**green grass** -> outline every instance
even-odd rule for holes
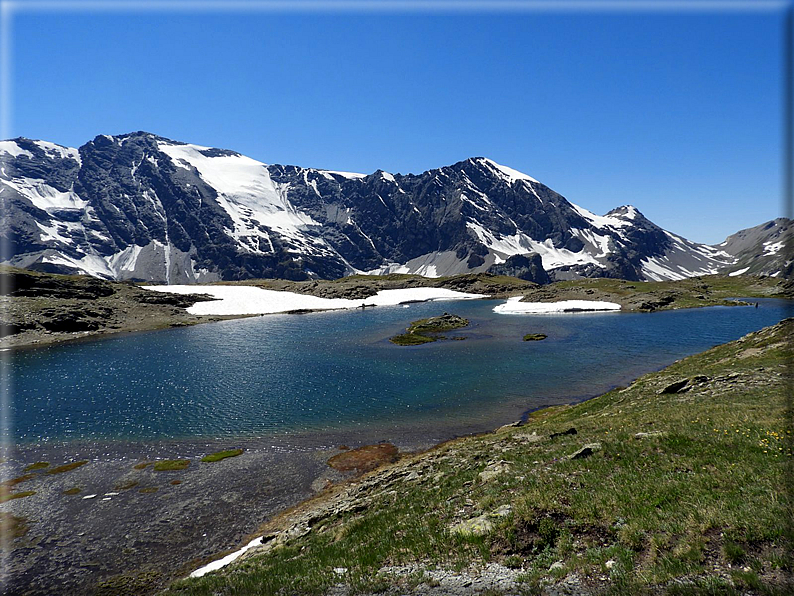
[[[62,494],[67,495],[76,495],[80,493],[82,489],[78,487],[74,487],[66,490],[64,490]]]
[[[534,300],[533,291],[542,294],[540,298],[546,300],[579,299],[606,300],[620,303],[624,310],[662,310],[720,305],[737,305],[729,299],[739,297],[752,298],[780,296],[785,297],[788,291],[782,284],[782,280],[749,276],[710,275],[674,281],[646,282],[601,278],[560,281],[529,292],[527,300]]]
[[[785,468],[792,460],[782,392],[794,323],[789,322],[678,362],[662,371],[642,377],[629,386],[582,403],[533,413],[525,426],[444,444],[424,456],[396,464],[423,472],[410,481],[403,476],[368,492],[369,502],[364,511],[331,515],[315,522],[310,533],[214,575],[175,582],[166,594],[320,594],[341,579],[332,569],[346,567],[345,582],[356,592],[381,589],[395,582],[379,573],[383,566],[409,563],[453,569],[495,561],[522,571],[528,591],[576,572],[581,578],[609,577],[605,593],[634,594],[657,590],[678,594],[740,593],[748,588],[760,593],[780,593],[772,571],[789,572],[788,537],[781,522],[791,504],[785,490]],[[493,530],[482,536],[462,536],[449,531],[454,524],[506,505],[512,507],[508,515],[493,519]],[[660,393],[674,381],[699,376],[709,378],[683,393]],[[603,447],[587,459],[567,459],[584,444],[598,441]],[[508,471],[484,481],[478,475],[492,462],[502,462]],[[555,561],[562,561],[562,570],[548,571]],[[575,427],[578,433],[549,437]],[[738,564],[752,571],[728,572]]]
[[[225,450],[210,454],[201,458],[201,462],[215,462],[220,461],[227,458],[239,456],[243,453],[243,449],[232,449],[230,450]]]
[[[157,471],[175,471],[184,470],[190,465],[190,460],[184,459],[179,459],[175,460],[163,460],[154,462],[153,470]]]
[[[71,471],[88,463],[88,460],[81,460],[62,465],[48,470],[45,474],[52,475],[68,472]]]

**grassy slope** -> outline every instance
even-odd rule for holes
[[[154,330],[233,318],[216,316],[209,317],[195,316],[186,312],[185,308],[199,300],[178,295],[157,294],[125,282],[112,282],[87,276],[50,274],[0,265],[0,326],[5,328],[0,334],[0,347],[42,346],[54,343],[117,333]],[[31,282],[35,289],[30,289],[21,295],[12,295],[14,285],[28,287]],[[4,336],[8,326],[17,327],[19,332]]]
[[[791,567],[786,555],[786,512],[790,504],[784,476],[791,463],[790,429],[785,422],[784,390],[794,324],[791,320],[670,365],[662,371],[641,377],[627,389],[616,390],[581,404],[537,412],[525,426],[450,442],[420,456],[413,456],[359,481],[340,512],[309,512],[311,530],[299,537],[273,540],[278,546],[215,575],[175,583],[167,594],[317,594],[342,581],[360,592],[388,590],[390,586],[429,588],[420,569],[437,566],[454,570],[493,561],[521,570],[525,592],[534,594],[545,584],[577,576],[586,590],[628,594],[655,592],[684,594],[787,593],[783,583]],[[493,528],[483,536],[465,536],[449,531],[458,522],[491,512],[509,504],[509,515],[492,518]],[[378,574],[384,566],[418,562],[420,572],[398,577]],[[585,459],[567,459],[584,444],[598,442],[602,448]],[[684,393],[660,393],[674,382],[695,378]],[[550,436],[574,426],[578,434]],[[479,474],[487,469],[498,472],[485,480]],[[340,567],[348,570],[342,578],[333,570]],[[279,529],[290,527],[287,515]]]

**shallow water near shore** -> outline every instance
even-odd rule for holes
[[[17,444],[79,442],[275,438],[281,444],[305,444],[309,437],[328,433],[328,440],[357,431],[386,440],[437,440],[493,428],[539,407],[591,397],[679,359],[782,320],[788,312],[787,301],[758,299],[759,308],[740,306],[643,313],[585,313],[546,315],[502,315],[491,312],[498,300],[423,303],[358,311],[266,316],[120,337],[99,342],[57,346],[16,354],[9,362],[12,397],[9,414]],[[442,341],[415,347],[395,346],[387,341],[414,320],[448,311],[470,319],[472,325],[448,336],[466,336],[466,341]],[[549,338],[539,342],[522,342],[525,333],[545,333]]]

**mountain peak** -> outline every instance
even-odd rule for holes
[[[620,217],[623,219],[633,220],[638,217],[644,219],[646,219],[644,215],[635,207],[632,205],[624,205],[611,210],[605,216],[611,216]]]
[[[335,278],[352,273],[416,273],[432,277],[490,270],[516,256],[536,254],[542,267],[552,279],[607,276],[629,279],[670,279],[716,272],[734,258],[669,234],[643,217],[633,206],[624,205],[601,217],[575,205],[526,174],[481,155],[415,175],[392,174],[380,169],[369,175],[266,164],[232,151],[176,141],[141,130],[119,135],[100,135],[79,150],[23,139],[0,142],[4,166],[0,181],[9,210],[4,215],[15,238],[11,264],[119,279],[138,279],[174,283],[265,277],[296,279]]]
[[[511,183],[520,180],[526,180],[531,182],[538,183],[538,181],[530,176],[507,166],[502,165],[487,157],[472,157],[462,162],[472,164],[479,167],[483,167],[494,173]]]

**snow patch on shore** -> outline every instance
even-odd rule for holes
[[[446,300],[478,299],[486,295],[466,293],[442,288],[414,288],[382,290],[372,297],[356,300],[323,298],[290,292],[268,290],[252,286],[194,285],[169,285],[167,286],[146,286],[144,289],[181,294],[209,294],[218,300],[197,303],[186,310],[192,315],[241,315],[282,313],[297,310],[316,310],[353,309],[365,306],[388,306],[414,302]]]
[[[495,307],[493,311],[500,314],[534,314],[557,313],[604,311],[613,311],[620,310],[621,306],[617,303],[602,301],[576,300],[568,300],[548,303],[530,302],[520,302],[522,296],[510,298],[506,302]]]
[[[732,272],[728,274],[728,275],[732,277],[741,275],[747,272],[750,268],[749,266]]]
[[[262,536],[256,538],[240,549],[220,559],[214,561],[192,572],[189,577],[201,577],[210,572],[215,571],[227,565],[255,546],[262,544]]]

